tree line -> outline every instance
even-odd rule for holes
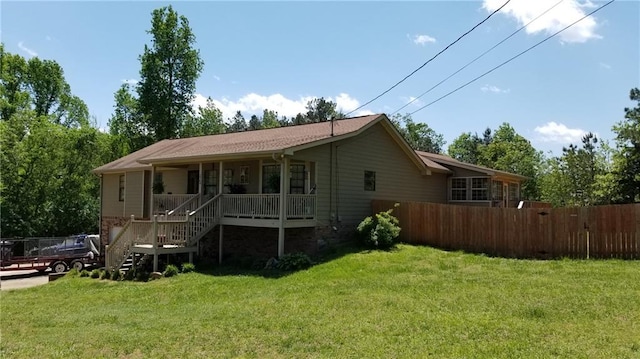
[[[209,97],[204,105],[194,109],[195,84],[205,66],[195,45],[196,39],[186,19],[169,6],[154,10],[151,15],[151,43],[144,46],[140,57],[140,79],[135,85],[124,84],[114,92],[114,110],[109,122],[109,133],[101,132],[83,100],[74,94],[65,79],[62,67],[55,61],[33,57],[28,60],[19,55],[8,53],[0,43],[0,163],[2,170],[0,181],[0,229],[3,237],[24,236],[55,236],[98,231],[100,178],[91,174],[92,169],[163,139],[189,137],[297,125],[345,118],[336,103],[322,97],[309,101],[304,112],[288,118],[268,109],[247,118],[239,111],[231,118],[224,119],[221,111]],[[571,144],[558,156],[546,157],[506,122],[494,130],[488,129],[481,134],[464,132],[445,149],[444,138],[424,123],[414,121],[410,115],[394,115],[391,120],[410,146],[418,150],[447,154],[461,161],[520,174],[528,178],[521,191],[526,199],[548,201],[558,206],[640,202],[640,104],[635,107],[624,109],[624,119],[612,128],[616,134],[615,147],[611,147],[592,134],[587,134],[579,144]],[[636,88],[629,93],[631,100],[640,103],[640,91]]]

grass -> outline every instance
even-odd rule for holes
[[[640,261],[532,261],[503,259],[403,245],[391,252],[355,252],[291,275],[270,277],[257,273],[233,274],[229,272],[191,273],[147,283],[104,281],[86,278],[64,278],[44,286],[0,293],[0,358],[58,358],[79,357],[102,358],[194,358],[224,357],[259,358],[332,358],[336,357],[403,358],[640,358]]]

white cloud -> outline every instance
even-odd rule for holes
[[[565,0],[547,13],[526,27],[525,30],[528,34],[534,34],[543,32],[549,35],[554,33],[560,30],[586,15],[585,9],[589,9],[595,6],[591,1]],[[501,12],[514,19],[521,25],[526,24],[555,4],[556,0],[513,0],[503,8]],[[595,32],[598,25],[595,18],[591,16],[577,23],[559,35],[561,42],[574,43],[582,43],[592,39],[603,38]],[[501,6],[504,2],[503,0],[483,0],[483,8],[490,12],[494,11]]]
[[[502,89],[496,86],[487,84],[480,88],[482,92],[501,93],[510,93],[510,89]]]
[[[224,97],[220,99],[213,98],[214,103],[223,113],[225,119],[233,117],[237,111],[241,111],[246,118],[250,117],[252,114],[261,115],[264,109],[268,109],[277,112],[279,116],[293,117],[299,113],[305,113],[307,102],[315,98],[315,96],[302,96],[297,99],[290,99],[280,94],[276,94],[265,96],[254,93],[250,93],[235,101]],[[345,113],[356,109],[359,105],[359,101],[345,93],[341,93],[334,99],[330,97],[326,99],[337,103],[338,109]],[[196,94],[193,104],[194,108],[206,106],[207,96],[200,94]],[[351,115],[358,116],[370,114],[374,113],[366,109],[357,111]]]
[[[138,80],[136,79],[122,79],[121,82],[126,84],[133,85],[137,84],[138,82]]]
[[[612,68],[611,65],[601,62],[599,64],[601,68],[603,68],[607,70],[610,70]]]
[[[572,129],[561,123],[557,123],[552,121],[541,126],[537,126],[534,130],[538,135],[538,139],[542,142],[550,142],[564,144],[578,143],[587,132],[581,129],[577,128]]]
[[[23,42],[21,40],[18,44],[19,49],[20,49],[29,55],[33,57],[37,56],[38,55],[37,52],[25,46]]]
[[[436,39],[435,38],[425,34],[417,34],[412,37],[411,36],[407,34],[407,37],[415,43],[415,44],[424,46],[428,43],[435,43]]]
[[[213,75],[213,77],[216,81],[220,81],[221,79],[219,76],[215,75]]]
[[[424,105],[424,102],[420,100],[413,96],[405,97],[404,96],[399,99],[406,104],[410,104],[410,106],[419,107]]]

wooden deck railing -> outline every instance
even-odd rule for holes
[[[170,211],[174,210],[178,208],[185,203],[189,203],[199,196],[198,194],[153,194],[153,214],[161,214],[166,212],[164,211]]]
[[[315,218],[316,212],[316,195],[300,194],[291,194],[287,196],[287,219],[311,219]]]
[[[136,220],[131,215],[131,219],[126,223],[122,229],[110,244],[106,246],[105,265],[109,270],[119,269],[129,256],[131,252],[131,247],[136,243],[144,243],[152,241],[152,234],[151,230],[152,226],[152,221],[146,221]]]
[[[280,194],[226,194],[222,196],[222,216],[227,217],[246,218],[279,219]],[[316,196],[307,194],[287,194],[287,204],[286,219],[311,219],[315,218],[316,212]]]
[[[279,218],[279,204],[280,194],[226,194],[222,196],[222,215],[225,217],[273,218]]]
[[[188,245],[193,245],[211,229],[219,223],[220,213],[220,201],[221,195],[217,195],[207,201],[194,211],[189,214],[188,239]]]

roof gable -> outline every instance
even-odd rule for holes
[[[426,161],[432,161],[441,165],[457,167],[485,174],[485,175],[494,177],[498,176],[510,178],[514,180],[526,180],[527,177],[504,171],[497,170],[482,166],[466,163],[455,159],[447,155],[431,153],[422,151],[416,151],[421,158]]]

